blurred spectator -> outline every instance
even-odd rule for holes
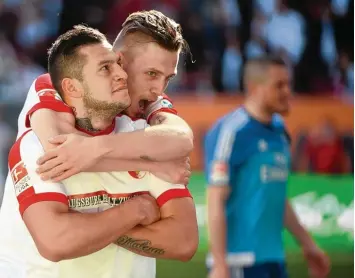
[[[332,11],[335,15],[339,16],[343,16],[347,13],[350,3],[351,0],[331,0],[331,5]]]
[[[18,97],[18,94],[11,89],[16,82],[16,77],[17,79],[16,73],[18,66],[19,62],[17,58],[16,53],[13,47],[6,39],[4,35],[0,32],[0,102],[6,102],[14,100]]]
[[[212,67],[210,64],[206,64],[206,65],[202,67],[196,89],[196,93],[204,96],[214,94],[215,92],[212,82]]]
[[[337,50],[336,45],[333,25],[331,19],[331,17],[330,8],[326,7],[323,13],[322,20],[321,46],[320,52],[325,63],[327,64],[329,73],[333,75],[335,70],[337,59]]]
[[[184,36],[188,43],[192,54],[192,56],[188,55],[185,56],[185,73],[182,86],[188,91],[195,90],[199,81],[200,75],[201,67],[205,62],[205,52],[206,48],[205,39],[203,31],[203,24],[202,19],[199,14],[183,10],[182,9],[182,14],[179,16],[184,18],[181,22],[181,24]]]
[[[264,15],[264,14],[259,11],[256,11],[253,20],[251,24],[251,36],[249,40],[247,42],[245,46],[246,57],[249,58],[253,58],[266,54],[267,50],[267,45],[265,40],[264,39],[266,36],[266,27],[267,19]]]
[[[262,12],[264,16],[269,17],[270,17],[275,13],[276,9],[277,0],[255,0],[255,6],[258,11]]]
[[[225,25],[228,28],[232,28],[236,29],[241,23],[241,16],[238,1],[236,0],[220,0],[223,17]]]
[[[2,115],[1,111],[3,111],[2,107],[0,105],[0,207],[1,205],[5,182],[5,178],[7,173],[8,168],[7,165],[7,156],[10,145],[11,144],[13,143],[14,137],[14,132],[10,126],[2,119]]]
[[[346,52],[341,52],[339,56],[337,69],[334,75],[335,89],[335,90],[338,95],[345,96],[353,97],[354,95],[354,64],[353,62],[351,63],[348,56]]]
[[[227,46],[223,55],[222,62],[222,83],[225,91],[230,92],[237,92],[240,88],[240,81],[243,61],[242,56],[240,49],[240,42],[238,37],[232,32],[227,32]]]
[[[177,21],[178,21],[179,11],[180,13],[181,5],[180,0],[163,0],[165,1],[157,0],[153,0],[155,1],[151,1],[151,9],[154,9],[159,11],[171,18]]]
[[[272,52],[276,53],[281,50],[286,52],[293,64],[293,65],[297,64],[301,57],[303,53],[305,45],[305,21],[302,15],[296,11],[288,8],[286,0],[277,0],[277,10],[272,16],[270,20],[267,24],[266,35],[266,40]]]
[[[331,120],[332,119],[325,119],[322,123],[318,125],[312,130],[306,138],[301,151],[301,157],[300,162],[297,168],[300,171],[306,172],[310,171],[315,173],[328,174],[334,174],[349,173],[351,170],[351,163],[349,157],[346,155],[343,141],[337,132],[335,126]]]

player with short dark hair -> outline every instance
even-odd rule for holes
[[[70,75],[80,81],[83,81],[82,70],[86,61],[86,57],[79,53],[78,49],[84,46],[102,43],[106,42],[107,40],[105,36],[97,30],[81,25],[77,25],[71,30],[58,37],[56,41],[52,45],[48,51],[48,70],[54,87],[60,94],[62,91],[60,81],[66,76]]]
[[[207,189],[210,248],[211,253],[207,259],[211,278],[223,278],[238,277],[251,278],[268,277],[283,278],[287,277],[282,236],[284,226],[293,234],[303,249],[311,274],[315,277],[326,277],[329,270],[329,262],[326,256],[317,246],[307,231],[303,228],[286,198],[286,187],[291,163],[290,150],[290,140],[282,115],[287,115],[290,107],[289,102],[291,96],[290,77],[285,63],[279,58],[267,56],[246,61],[244,79],[246,99],[243,106],[221,118],[207,133],[205,141],[205,166],[208,183]]]

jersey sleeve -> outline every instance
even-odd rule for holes
[[[167,112],[169,113],[176,114],[177,116],[178,112],[174,106],[173,103],[172,99],[167,96],[169,95],[163,94],[162,98],[162,102],[161,104],[162,106],[160,110],[159,111]]]
[[[186,186],[185,185],[177,184],[172,184],[162,180],[151,174],[150,180],[149,191],[152,196],[157,199],[157,204],[161,207],[170,200],[178,198],[190,197],[191,198],[192,197],[190,192]]]
[[[172,100],[165,94],[162,95],[164,96],[160,96],[157,101],[150,105],[146,114],[147,116],[147,122],[149,123],[152,117],[158,113],[159,112],[165,112],[177,115],[178,113],[176,109],[174,108]]]
[[[47,182],[42,181],[40,177],[36,172],[37,165],[36,162],[40,156],[44,153],[42,146],[34,133],[30,129],[19,138],[10,150],[8,162],[12,180],[19,206],[20,213],[22,215],[28,207],[35,203],[45,201],[54,201],[63,203],[68,205],[68,199],[64,188],[61,183]]]
[[[206,178],[209,186],[229,186],[230,184],[231,172],[243,162],[245,158],[245,153],[246,146],[240,132],[245,126],[248,120],[243,116],[236,118],[233,117],[220,122],[208,132],[205,138],[204,150],[205,168]]]
[[[49,74],[43,74],[36,79],[33,83],[30,89],[24,106],[25,125],[28,129],[30,126],[30,118],[33,113],[38,110],[44,108],[52,110],[58,112],[62,112],[73,113],[72,109],[64,103],[59,94],[54,88],[51,81]]]

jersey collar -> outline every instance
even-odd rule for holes
[[[106,135],[110,134],[114,131],[116,123],[115,119],[113,119],[113,120],[110,126],[109,125],[106,129],[96,132],[92,132],[76,126],[76,129],[87,134],[91,136],[95,136]]]

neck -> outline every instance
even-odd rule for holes
[[[75,112],[75,114],[76,126],[87,131],[92,132],[98,132],[104,130],[109,127],[112,123],[113,119],[109,118],[111,119],[104,118],[102,114],[98,113],[95,111],[82,109],[79,107],[72,107]]]
[[[245,108],[249,114],[257,120],[263,123],[270,123],[272,119],[272,114],[274,113],[271,113],[266,109],[257,101],[251,98],[247,98],[247,99],[244,104]]]

